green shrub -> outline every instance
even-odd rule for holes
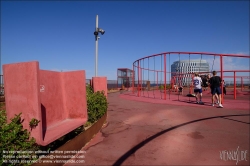
[[[30,156],[31,158],[32,154],[28,151],[36,152],[34,151],[38,150],[38,146],[36,143],[34,137],[30,138],[30,133],[27,129],[23,129],[23,125],[22,124],[24,120],[21,119],[21,113],[12,118],[10,123],[7,123],[7,118],[6,111],[4,110],[0,110],[0,157],[1,155],[0,161],[0,165],[20,165],[20,164],[14,163],[3,163],[5,162],[3,161],[8,159],[2,156],[4,155],[8,155],[15,156],[15,159],[11,159],[14,160],[23,160],[30,161],[36,159],[28,158],[18,158],[17,156],[21,155]],[[12,151],[18,151],[23,153],[19,154],[21,153],[8,154],[10,153],[4,153],[5,150],[5,152]],[[28,164],[22,164],[23,165],[30,165]]]
[[[167,84],[166,85],[166,89],[171,89],[171,85]]]
[[[162,86],[161,84],[159,87],[160,90],[163,90],[164,88],[163,84]]]
[[[26,156],[30,156],[31,158],[20,158],[19,161],[24,160],[29,161],[36,160],[36,158],[32,158],[32,154],[28,151],[34,152],[42,148],[36,144],[35,139],[30,137],[30,133],[28,130],[24,129],[22,124],[25,119],[21,119],[21,113],[12,118],[10,123],[7,123],[7,118],[6,111],[1,109],[2,105],[0,107],[0,157],[1,155],[0,161],[0,165],[31,165],[31,163],[29,164],[8,163],[4,163],[5,157],[4,159],[3,155],[10,155],[2,152],[7,151],[13,151],[28,152],[26,153],[20,153]],[[107,110],[108,104],[104,91],[99,91],[94,93],[90,85],[88,85],[86,89],[87,97],[87,101],[88,121],[85,125],[90,125],[99,119],[105,114]],[[66,142],[68,136],[69,134],[71,139],[72,132],[75,135],[80,133],[84,129],[80,129],[84,126],[82,126],[62,137],[63,140],[59,140],[59,139],[55,141],[49,146],[44,147],[43,149],[51,149],[49,148],[55,149],[60,145]],[[36,127],[40,121],[33,118],[29,123],[31,129]],[[17,157],[13,160],[17,160],[18,153],[14,153],[16,154],[10,154]]]
[[[32,119],[29,124],[29,125],[31,129],[31,130],[37,126],[38,126],[38,124],[40,121],[34,118],[32,118]]]
[[[159,88],[160,90],[164,90],[164,85],[160,85]],[[171,85],[167,84],[166,85],[166,89],[170,89],[171,87]]]
[[[103,116],[106,112],[107,111],[108,103],[106,98],[105,93],[106,92],[102,91],[93,92],[93,90],[89,84],[86,88],[87,96],[87,104],[88,118],[88,122],[93,123]]]

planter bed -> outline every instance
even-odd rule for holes
[[[0,102],[5,102],[5,97],[3,96],[0,97]]]
[[[59,151],[63,152],[68,151],[80,151],[93,137],[96,134],[100,131],[106,121],[107,115],[107,111],[100,119],[91,126],[81,133],[71,140],[67,142],[63,145],[54,151]],[[47,164],[50,165],[50,164],[43,163],[43,161],[51,161],[52,165],[56,165],[60,166],[65,164],[62,162],[58,163],[54,163],[55,160],[62,160],[67,161],[72,158],[71,157],[67,157],[68,154],[68,156],[77,154],[75,153],[64,154],[62,153],[51,153],[49,154],[44,154],[47,155],[53,155],[53,156],[57,155],[58,158],[51,159],[47,158],[43,158],[41,159],[36,163],[32,164],[32,166],[47,165]],[[59,157],[61,156],[62,158]]]

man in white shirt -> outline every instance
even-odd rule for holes
[[[199,76],[198,73],[195,73],[195,75],[193,79],[194,91],[196,99],[197,104],[198,103],[202,103],[202,90],[201,83],[202,85],[202,80]],[[199,92],[200,102],[198,99],[197,95]]]

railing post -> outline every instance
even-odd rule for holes
[[[166,100],[166,54],[164,54],[164,100]]]
[[[157,73],[157,86],[159,89],[158,84],[158,70]]]
[[[119,75],[118,77],[118,72],[119,70],[117,68],[117,89],[119,89],[118,85]]]
[[[142,88],[143,86],[142,85],[144,82],[143,83],[144,79],[143,81],[144,76],[144,72],[142,72],[144,69],[144,61],[143,64],[143,69],[140,65],[140,96],[143,90]],[[144,91],[143,94],[144,96]],[[142,75],[143,73],[143,77]]]
[[[135,78],[134,74],[135,72],[134,71],[135,67],[134,69],[134,63],[133,65],[132,78],[132,90],[134,95],[134,86],[135,84],[134,83],[135,81],[134,76]]]
[[[221,77],[222,81],[224,79],[223,76],[223,57],[224,56],[220,55],[220,65]],[[224,97],[223,93],[224,95],[223,90],[223,84],[221,84],[221,92],[222,90],[221,99],[221,105],[224,101]]]
[[[236,99],[236,72],[234,70],[234,99]]]
[[[243,91],[243,77],[241,77],[241,91]]]
[[[139,98],[140,95],[140,87],[139,89],[140,83],[140,64],[138,59],[138,68],[137,73],[138,71],[138,76],[137,89],[137,94]]]

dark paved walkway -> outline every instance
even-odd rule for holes
[[[108,97],[109,106],[108,111],[108,125],[100,131],[91,141],[87,146],[82,149],[86,151],[85,158],[85,164],[80,165],[169,165],[237,165],[250,165],[249,158],[249,111],[249,107],[238,104],[243,102],[239,100],[231,103],[232,107],[230,109],[230,104],[225,103],[226,107],[222,109],[205,105],[198,105],[190,103],[177,101],[171,102],[175,104],[151,103],[130,100],[128,95],[117,93],[110,93]],[[228,158],[228,152],[235,152],[234,160]],[[246,152],[247,149],[247,153],[242,153],[242,151]]]

